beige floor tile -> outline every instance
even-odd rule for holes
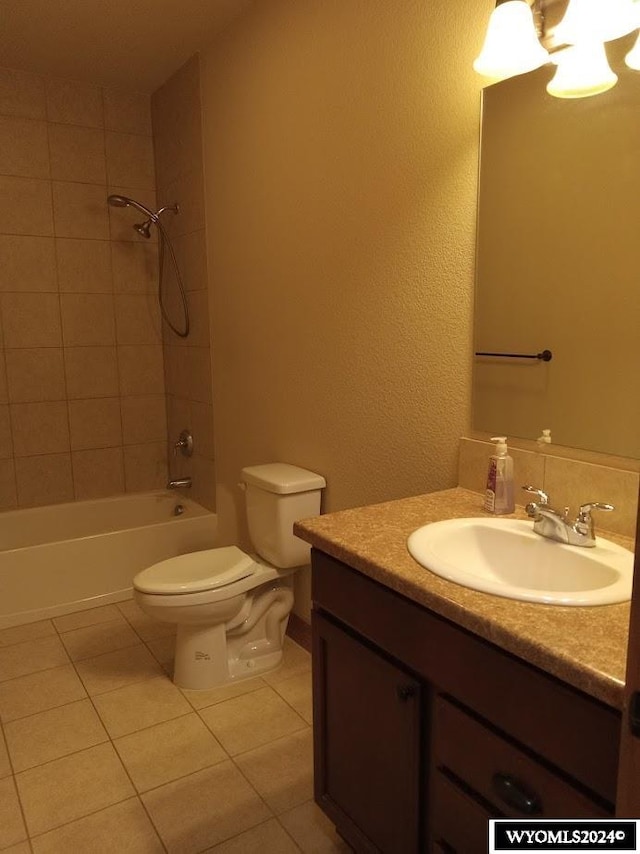
[[[116,740],[114,744],[138,791],[143,792],[229,759],[226,753],[195,712],[185,716],[168,721]]]
[[[144,803],[170,854],[192,854],[230,838],[271,817],[269,810],[231,761],[214,766],[156,789],[141,796]]]
[[[143,807],[137,798],[133,798],[36,837],[32,841],[34,854],[162,854],[164,848]]]
[[[99,695],[94,698],[95,705],[110,735],[116,738],[188,713],[192,709],[178,689],[165,677],[159,677],[142,682]]]
[[[5,735],[14,770],[16,773],[101,743],[107,741],[108,737],[90,700],[87,699],[36,714],[5,724]]]
[[[23,676],[0,684],[0,717],[5,723],[32,714],[85,698],[86,692],[72,665],[68,664],[63,666]]]
[[[243,680],[216,688],[205,690],[196,690],[181,689],[184,695],[196,710],[219,703],[232,698],[258,690],[267,686],[263,679],[258,677],[251,679]]]
[[[14,845],[24,840],[27,836],[13,778],[8,777],[0,781],[0,848],[4,849],[9,846]]]
[[[26,842],[21,842],[8,848],[2,850],[2,854],[31,854],[32,850],[30,845],[28,841],[24,841]]]
[[[308,671],[279,682],[274,685],[274,690],[283,697],[288,704],[293,707],[300,716],[310,725],[313,723],[312,704],[312,676],[311,671]]]
[[[53,623],[58,632],[65,632],[84,627],[95,625],[120,619],[120,613],[115,605],[107,605],[81,611],[59,617],[53,619]]]
[[[338,835],[333,824],[312,800],[279,816],[279,820],[293,838],[304,854],[345,854],[352,851],[351,847]]]
[[[77,629],[62,634],[61,638],[72,660],[76,661],[139,644],[139,639],[122,617],[117,620]]]
[[[202,718],[230,755],[237,755],[307,727],[304,721],[271,687],[258,690],[200,710],[200,714]]]
[[[307,729],[276,741],[235,758],[235,761],[247,778],[275,813],[279,814],[311,799],[313,795],[313,750],[311,729]]]
[[[275,818],[270,820],[202,853],[204,854],[299,854],[299,848]]]
[[[76,668],[90,696],[107,692],[137,682],[162,675],[161,667],[144,645],[138,645],[77,662]]]
[[[28,641],[0,649],[0,681],[17,678],[32,673],[67,664],[69,660],[64,647],[57,637],[49,637],[41,639]]]
[[[150,617],[141,610],[135,601],[129,600],[118,604],[118,608],[122,614],[142,640],[148,641],[176,635],[176,628],[175,624],[161,622]]]
[[[12,770],[7,749],[4,738],[0,730],[0,779],[4,778],[12,774]]]
[[[0,647],[3,647],[27,641],[34,640],[55,635],[56,633],[51,620],[44,620],[0,630]]]
[[[173,665],[175,654],[176,637],[173,634],[172,636],[164,637],[153,640],[147,641],[147,646],[150,651],[159,664],[163,665]]]
[[[279,668],[263,676],[264,680],[271,685],[275,685],[294,676],[311,670],[311,657],[309,653],[293,641],[287,636],[285,636],[283,647],[283,662]]]
[[[17,774],[16,781],[30,835],[37,835],[126,799],[136,794],[112,745],[109,742]]]

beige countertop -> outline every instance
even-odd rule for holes
[[[406,545],[408,535],[422,525],[444,519],[488,515],[482,509],[482,496],[461,488],[448,490],[319,516],[299,521],[294,528],[296,534],[314,546],[395,591],[612,706],[622,709],[630,603],[595,607],[567,607],[527,603],[477,592],[448,581],[421,567],[409,554]],[[634,546],[633,540],[603,532],[604,536],[630,549]],[[517,510],[515,515],[524,518],[524,512]]]

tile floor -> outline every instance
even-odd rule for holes
[[[268,675],[216,690],[197,692],[179,690],[170,680],[174,636],[170,626],[151,620],[130,601],[0,631],[0,850],[5,854],[134,854],[215,852],[221,854],[292,854],[299,851],[320,854],[350,851],[312,801],[311,667],[309,654],[287,638],[283,666]]]

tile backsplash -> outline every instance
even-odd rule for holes
[[[514,461],[514,478],[516,504],[527,504],[527,494],[519,488],[527,483],[547,491],[552,505],[557,508],[569,507],[574,514],[579,505],[592,501],[600,501],[613,504],[616,508],[614,512],[596,516],[596,529],[609,531],[631,537],[635,537],[640,479],[637,462],[631,460],[624,462],[614,458],[608,459],[600,454],[598,463],[593,461],[593,455],[576,453],[589,459],[571,458],[567,449],[543,451],[510,446],[509,452]],[[495,446],[490,441],[462,437],[459,448],[459,485],[476,492],[484,493],[488,460]]]

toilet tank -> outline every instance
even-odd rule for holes
[[[321,490],[327,485],[322,475],[291,465],[280,462],[242,468],[241,478],[244,485],[249,533],[254,547],[258,554],[271,564],[279,568],[289,568],[309,563],[309,545],[294,535],[292,531],[294,521],[320,513]]]

